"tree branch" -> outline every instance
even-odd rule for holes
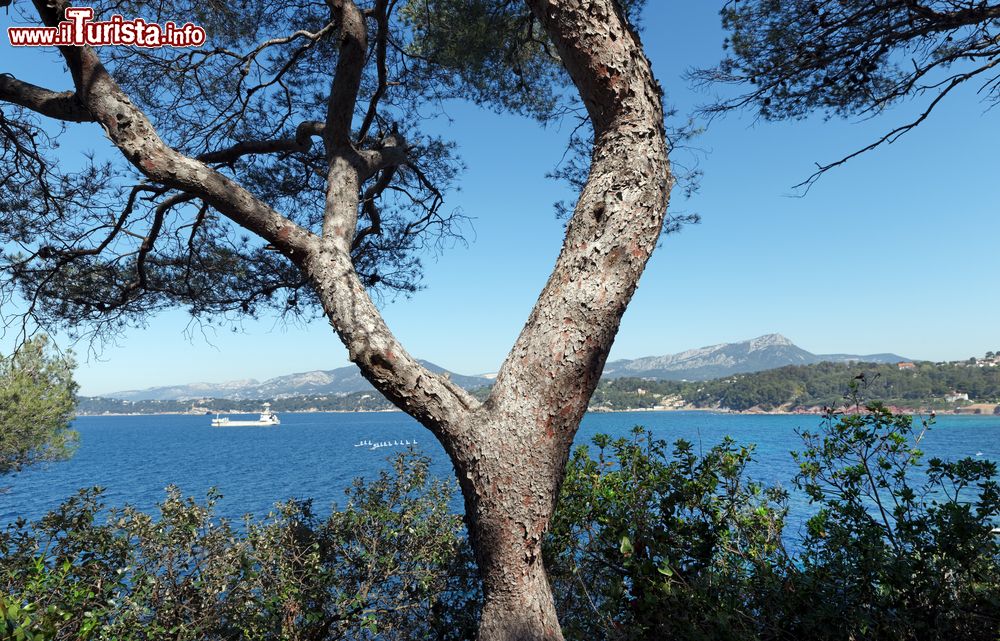
[[[817,165],[817,170],[804,180],[792,187],[795,189],[804,188],[803,196],[811,187],[824,174],[829,170],[844,164],[858,156],[885,144],[891,144],[908,132],[918,126],[927,119],[940,102],[954,89],[971,78],[1000,65],[1000,57],[970,73],[957,74],[948,79],[945,85],[934,98],[914,120],[894,128],[867,145],[833,162]]]
[[[553,41],[586,106],[596,133],[589,175],[570,220],[560,256],[526,324],[500,370],[487,404],[499,411],[531,404],[533,416],[546,416],[537,439],[558,444],[553,454],[564,456],[599,378],[625,309],[661,232],[672,182],[669,167],[660,90],[638,38],[619,11],[614,0],[595,0],[585,4],[552,0],[526,0],[528,4]]]
[[[362,151],[361,156],[365,164],[362,176],[363,181],[381,170],[402,165],[406,163],[409,157],[409,148],[403,137],[397,133],[393,133],[381,142],[381,146],[375,149]]]
[[[367,48],[367,31],[363,15],[353,0],[329,0],[334,17],[333,21],[340,25],[339,37],[340,41],[339,56],[327,106],[326,129],[323,135],[329,150],[350,145],[353,117],[364,68]]]
[[[146,116],[125,94],[106,70],[91,47],[59,47],[73,77],[81,104],[105,130],[111,140],[134,166],[151,180],[200,198],[237,223],[262,237],[277,247],[296,264],[300,264],[315,246],[317,240],[314,235],[272,209],[235,182],[200,162],[178,152],[164,143]],[[58,0],[51,5],[45,0],[34,0],[34,4],[44,24],[54,27],[62,18],[66,0]]]
[[[172,195],[166,199],[155,208],[153,221],[148,233],[139,247],[136,264],[137,279],[128,285],[122,292],[123,299],[133,292],[140,291],[146,286],[148,278],[145,266],[147,257],[154,247],[157,239],[162,229],[164,220],[169,210],[178,205],[194,200],[194,196],[184,193]]]
[[[80,257],[91,256],[96,256],[102,253],[120,233],[130,234],[129,230],[124,230],[124,225],[134,209],[137,196],[142,192],[150,192],[157,196],[166,190],[148,185],[135,185],[130,191],[125,206],[107,236],[96,246],[89,248],[79,248],[67,250],[59,250],[49,246],[42,246],[36,254],[41,258],[56,256],[64,263]]]
[[[19,80],[9,73],[2,73],[0,77],[0,99],[29,109],[47,117],[70,122],[92,122],[96,119],[80,102],[74,92],[56,92]]]
[[[470,409],[480,405],[468,392],[421,366],[395,339],[369,296],[353,264],[350,249],[356,230],[360,187],[367,173],[396,166],[406,148],[400,139],[364,156],[353,147],[350,130],[366,52],[364,19],[352,0],[330,0],[331,7],[341,15],[341,51],[328,105],[328,117],[323,133],[330,162],[322,239],[291,221],[229,178],[200,161],[183,155],[163,142],[145,114],[128,97],[103,66],[96,52],[88,47],[64,47],[60,50],[73,76],[79,99],[130,163],[153,182],[179,191],[187,197],[198,199],[270,243],[304,272],[329,319],[366,378],[391,400],[440,435],[463,422]],[[67,0],[33,0],[44,24],[54,26],[62,17]],[[225,150],[214,158],[227,158],[250,150],[248,145],[236,150]],[[156,240],[154,233],[144,238],[143,245]]]
[[[336,246],[339,251],[349,254],[357,222],[358,196],[361,185],[366,177],[366,163],[353,144],[351,132],[357,98],[366,60],[367,30],[363,14],[353,0],[328,0],[336,22],[340,25],[339,38],[339,56],[328,102],[324,140],[329,161],[324,209],[323,238]]]
[[[341,25],[339,58],[330,94],[324,139],[329,157],[328,179],[324,211],[322,250],[307,265],[307,271],[317,286],[317,294],[334,328],[349,351],[351,361],[357,363],[364,376],[391,401],[441,437],[461,424],[471,409],[480,405],[468,392],[421,366],[402,346],[389,329],[365,289],[352,262],[351,252],[356,235],[360,188],[365,180],[379,170],[398,165],[405,160],[405,141],[392,135],[381,150],[358,152],[351,139],[351,128],[367,50],[367,32],[363,14],[352,0],[328,0],[337,22]]]
[[[207,163],[230,163],[246,155],[288,152],[308,152],[311,147],[311,136],[323,136],[324,124],[317,121],[304,121],[297,126],[295,137],[286,139],[245,141],[224,149],[199,155],[196,159]]]
[[[370,224],[357,233],[352,243],[352,251],[356,251],[361,245],[364,239],[370,235],[376,235],[381,233],[381,217],[374,202],[389,186],[395,173],[395,168],[385,170],[376,182],[367,189],[362,199],[362,207],[369,219]]]
[[[387,48],[389,33],[388,15],[390,10],[388,0],[378,0],[373,10],[377,24],[376,39],[376,68],[378,80],[378,85],[369,102],[367,111],[358,133],[358,139],[362,141],[366,138],[377,114],[378,104],[388,87],[387,68]]]

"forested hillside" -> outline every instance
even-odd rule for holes
[[[239,400],[213,398],[192,400],[149,400],[133,401],[95,397],[79,398],[78,413],[85,415],[105,414],[208,413],[254,413],[259,411],[265,399]],[[271,400],[273,412],[327,411],[376,411],[394,409],[391,403],[379,394],[373,391],[341,395],[299,396]]]
[[[712,408],[742,411],[756,408],[767,411],[780,408],[790,410],[842,405],[851,383],[861,376],[866,387],[865,398],[907,408],[952,409],[974,403],[1000,403],[1000,367],[979,367],[961,363],[948,364],[918,363],[911,369],[900,369],[896,364],[860,363],[825,363],[791,366],[749,374],[742,374],[706,381],[668,381],[632,377],[602,381],[593,397],[590,408],[599,410]],[[101,398],[81,398],[79,407],[80,414],[194,412],[256,412],[265,399],[241,400],[220,399],[127,401]],[[375,392],[358,392],[344,395],[311,395],[271,399],[275,412],[318,411],[376,411],[394,409],[391,404]],[[490,388],[479,388],[471,392],[484,401]],[[953,394],[968,394],[968,400],[947,400]]]
[[[767,410],[783,407],[789,409],[842,405],[852,380],[861,375],[866,386],[865,398],[905,407],[920,407],[932,409],[950,409],[962,405],[964,401],[946,400],[950,394],[967,394],[969,403],[997,403],[1000,399],[1000,367],[980,367],[958,364],[916,363],[912,369],[901,369],[896,365],[869,363],[842,364],[825,362],[803,366],[791,366],[755,373],[697,382],[660,381],[632,378],[602,382],[594,396],[592,406],[598,408],[619,409],[687,406],[691,407],[728,409],[740,411],[755,408]]]

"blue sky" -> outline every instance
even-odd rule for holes
[[[716,120],[696,144],[704,149],[702,189],[688,201],[675,194],[673,208],[701,213],[704,222],[665,239],[651,260],[619,333],[611,358],[634,358],[779,332],[809,351],[867,353],[890,351],[918,359],[958,359],[1000,348],[1000,286],[1000,226],[996,150],[1000,145],[996,115],[969,86],[944,102],[927,122],[892,145],[862,156],[823,177],[805,197],[792,197],[792,186],[810,174],[815,162],[836,160],[914,113],[914,105],[903,105],[870,122],[825,121],[820,117],[785,123],[755,122],[750,114]],[[541,130],[531,121],[486,113],[467,105],[452,105],[449,135],[458,141],[468,169],[450,203],[474,219],[469,244],[426,259],[425,289],[411,298],[384,305],[387,322],[411,353],[463,374],[495,372],[523,324],[560,248],[563,224],[554,217],[551,203],[567,197],[564,185],[544,178],[560,159],[568,127]],[[132,330],[96,358],[79,345],[81,393],[93,394],[173,383],[258,378],[347,365],[346,353],[325,321],[285,328],[271,319],[246,322],[240,332],[188,330],[188,315],[181,310],[152,318],[146,328]],[[693,90],[681,77],[689,67],[711,65],[722,54],[717,3],[654,0],[645,15],[643,39],[655,72],[682,115],[712,96]],[[4,41],[0,48],[0,70],[60,89],[69,86],[53,56],[15,52]],[[71,138],[83,148],[101,148],[101,132],[88,125],[76,127]]]

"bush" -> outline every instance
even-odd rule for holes
[[[36,524],[17,522],[0,535],[0,580],[5,595],[0,602],[0,637],[31,640],[84,639],[188,640],[203,639],[352,639],[467,638],[476,621],[477,595],[460,517],[448,511],[453,484],[428,478],[428,459],[411,453],[395,458],[393,472],[384,472],[373,483],[354,482],[346,506],[322,520],[316,517],[309,502],[288,502],[262,523],[247,519],[240,530],[212,515],[218,495],[210,494],[204,506],[180,496],[175,488],[170,489],[156,519],[130,508],[108,513],[105,524],[96,523],[102,512],[99,489],[85,490]]]
[[[1000,632],[1000,543],[991,531],[1000,519],[1000,498],[994,462],[968,458],[951,463],[932,458],[925,467],[917,446],[927,424],[915,432],[912,419],[874,403],[853,415],[827,414],[818,433],[802,433],[804,450],[793,454],[801,467],[793,483],[817,509],[796,547],[785,547],[786,493],[747,480],[744,469],[753,452],[727,439],[699,458],[688,441],[677,441],[672,450],[638,426],[629,439],[595,438],[596,458],[584,447],[573,452],[546,554],[567,639],[935,639],[996,641]]]
[[[996,463],[971,457],[950,463],[934,457],[923,467],[919,442],[928,423],[915,430],[912,416],[894,414],[876,402],[863,413],[841,416],[828,415],[819,433],[803,433],[804,451],[795,455],[801,470],[794,482],[820,510],[810,519],[792,582],[792,599],[787,616],[788,628],[817,639],[871,638],[890,639],[978,639],[996,641],[1000,627],[1000,544],[991,531],[1000,516],[1000,492],[996,480]]]
[[[0,476],[17,472],[27,466],[68,458],[74,452],[77,441],[77,433],[69,428],[74,412],[77,386],[72,377],[75,364],[71,354],[61,355],[52,353],[47,336],[41,335],[24,342],[14,354],[8,357],[0,356]]]
[[[567,639],[722,639],[753,638],[771,615],[771,598],[785,573],[787,561],[781,537],[786,509],[786,493],[745,480],[744,471],[753,451],[727,439],[699,458],[688,441],[677,441],[672,450],[638,426],[629,438],[594,437],[598,457],[592,459],[586,446],[574,450],[545,553]]]
[[[567,640],[624,640],[933,639],[996,641],[1000,632],[1000,545],[990,530],[1000,519],[1000,500],[995,463],[973,459],[923,462],[917,446],[926,424],[915,430],[912,420],[874,404],[854,415],[828,415],[817,432],[804,432],[795,487],[817,507],[800,540],[790,543],[784,529],[789,495],[746,478],[753,450],[727,439],[700,456],[686,440],[669,446],[638,426],[628,438],[594,437],[595,450],[579,447],[572,454],[552,528],[545,541],[545,558]],[[0,537],[0,637],[28,640],[95,639],[149,640],[474,639],[481,598],[461,518],[448,511],[456,482],[429,479],[427,459],[411,452],[395,459],[393,468],[369,483],[355,481],[345,506],[320,520],[309,502],[289,502],[263,521],[248,519],[236,526],[213,516],[214,494],[202,506],[170,489],[155,518],[131,509],[103,511],[99,490],[84,491],[38,522],[12,524]]]

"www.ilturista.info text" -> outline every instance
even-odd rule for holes
[[[54,27],[8,27],[9,40],[13,46],[100,46],[109,45],[153,48],[160,47],[189,47],[203,45],[207,37],[203,28],[189,23],[179,26],[170,21],[162,25],[146,21],[140,18],[128,20],[119,15],[113,15],[108,21],[93,21],[94,11],[92,7],[70,7],[65,10],[65,19]]]

